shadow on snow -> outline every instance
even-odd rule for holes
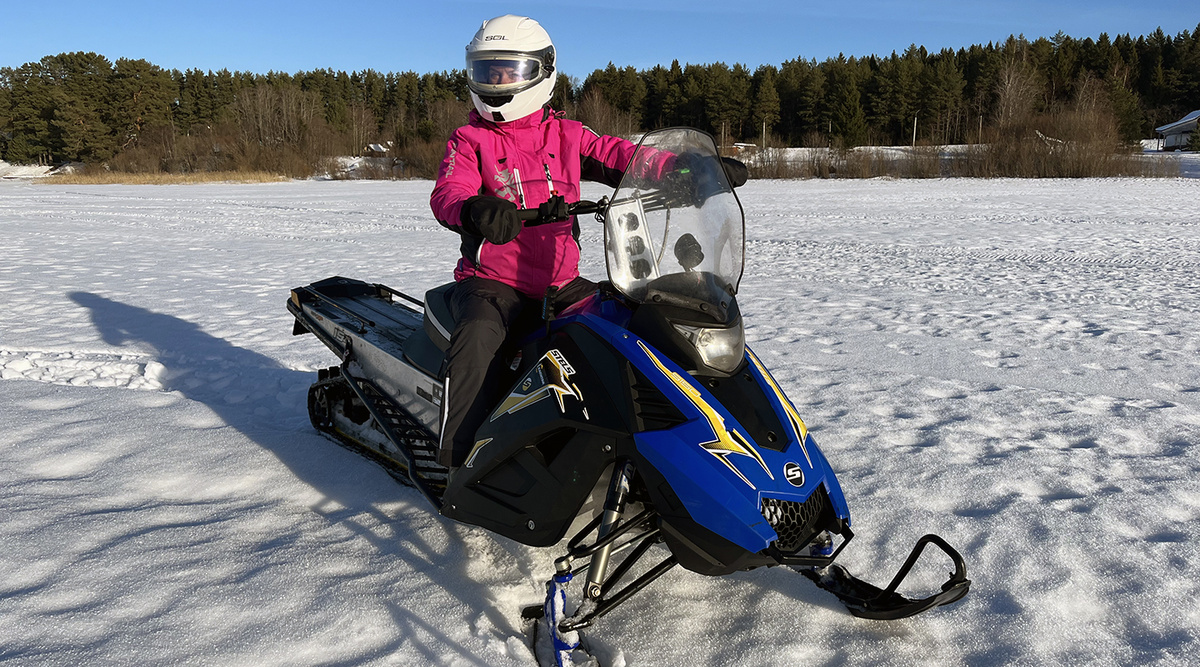
[[[466,568],[470,557],[463,536],[474,529],[440,521],[416,491],[401,487],[373,464],[347,452],[311,429],[305,410],[307,387],[316,378],[312,373],[286,368],[271,358],[204,332],[194,323],[85,292],[69,293],[70,300],[89,310],[92,321],[105,343],[117,347],[129,346],[153,355],[163,367],[157,378],[165,391],[174,391],[211,409],[221,420],[276,457],[301,481],[320,493],[323,499],[311,509],[326,520],[353,530],[380,553],[401,559],[422,575],[427,576],[470,609],[472,619],[484,613],[496,629],[520,632],[515,625],[516,609],[500,611],[489,597],[486,585],[462,585],[471,580]],[[422,653],[432,662],[443,661],[447,650],[456,650],[475,662],[485,658],[471,654],[458,641],[431,626],[423,614],[405,608],[402,601],[385,601],[398,630],[395,641],[370,652],[379,658],[394,652],[406,644]],[[519,545],[496,537],[498,545],[510,553],[522,572],[528,569]],[[357,520],[364,514],[391,528],[392,536],[382,536]],[[411,503],[393,517],[376,507],[380,501],[399,501]],[[439,647],[417,639],[416,635],[434,636],[445,642]],[[440,550],[425,536],[446,540]],[[400,582],[393,582],[393,592],[404,588]],[[441,535],[429,535],[429,530],[441,530]]]

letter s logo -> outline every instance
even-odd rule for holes
[[[801,487],[804,485],[805,477],[803,470],[800,465],[794,462],[788,462],[784,467],[784,476],[790,484],[796,487]]]

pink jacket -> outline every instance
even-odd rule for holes
[[[579,200],[581,179],[600,181],[616,187],[637,146],[621,138],[598,135],[585,126],[548,109],[509,123],[498,124],[485,120],[472,110],[469,124],[456,130],[449,142],[430,201],[433,213],[440,223],[462,235],[461,256],[454,273],[456,281],[473,275],[503,282],[532,297],[541,298],[549,286],[561,286],[579,276],[578,224],[575,219],[523,229],[515,240],[500,246],[463,231],[460,215],[464,201],[479,194],[499,196],[523,208],[535,208],[550,198],[553,190],[570,202]]]

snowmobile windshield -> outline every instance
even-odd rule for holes
[[[468,87],[477,94],[487,96],[497,96],[512,95],[527,89],[544,80],[552,70],[544,60],[552,58],[552,54],[529,54],[498,52],[468,53],[467,63]]]
[[[712,136],[692,128],[670,128],[645,135],[612,199],[605,219],[605,238],[608,274],[614,286],[631,299],[642,303],[649,298],[659,301],[674,294],[698,306],[716,305],[736,293],[743,269],[744,220],[741,206],[725,174]]]

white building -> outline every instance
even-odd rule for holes
[[[1162,150],[1181,150],[1186,148],[1190,140],[1192,133],[1196,132],[1198,123],[1200,119],[1200,110],[1189,113],[1182,119],[1155,129],[1156,134],[1162,138]]]

